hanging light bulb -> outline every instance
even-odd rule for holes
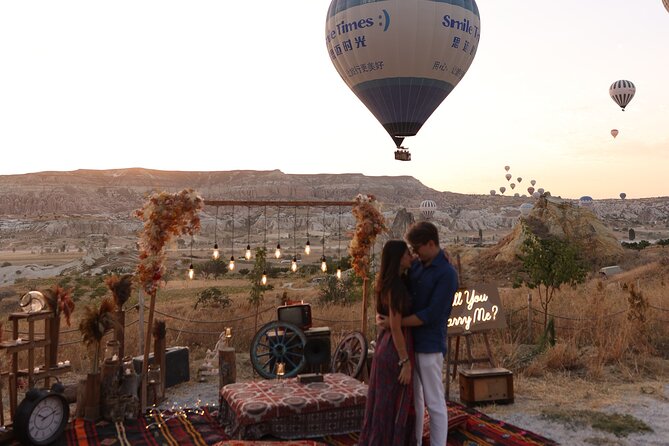
[[[245,259],[248,260],[250,260],[251,256],[251,249],[250,244],[247,244],[245,255]]]
[[[291,270],[292,272],[296,272],[298,267],[297,262],[297,257],[295,256],[293,256],[291,264]]]
[[[219,248],[217,243],[215,243],[214,246],[212,255],[212,259],[214,260],[218,260],[220,256],[220,253]]]
[[[281,257],[281,247],[280,243],[278,243],[275,252],[275,258],[278,259]]]
[[[321,258],[321,268],[322,272],[327,272],[327,265],[326,258],[327,257],[323,256]]]
[[[337,279],[341,279],[342,273],[341,268],[339,265],[337,268],[336,275]]]
[[[266,271],[263,271],[261,279],[261,283],[263,286],[267,284],[267,275]]]
[[[193,264],[191,263],[189,267],[188,274],[188,278],[191,280],[195,279],[194,278],[194,273],[195,273]]]
[[[308,255],[309,255],[311,251],[310,242],[311,241],[307,240],[304,250],[305,254]]]
[[[230,271],[233,271],[235,267],[235,261],[234,256],[231,256],[228,268],[229,268]]]

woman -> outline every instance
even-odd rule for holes
[[[415,445],[415,414],[413,402],[412,370],[413,366],[413,347],[410,331],[401,327],[402,316],[411,314],[410,300],[404,281],[405,273],[410,267],[413,259],[405,242],[400,240],[390,240],[385,245],[382,252],[380,269],[376,279],[375,288],[377,313],[388,316],[391,329],[381,331],[378,336],[369,381],[369,387],[362,430],[359,443],[360,446],[396,446]]]

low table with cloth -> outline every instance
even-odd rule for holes
[[[301,439],[356,432],[361,430],[367,394],[367,385],[347,375],[339,373],[323,374],[323,382],[300,383],[297,378],[228,384],[220,390],[220,420],[227,434],[236,439],[254,440],[267,435],[282,439]]]

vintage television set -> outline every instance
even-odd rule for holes
[[[296,304],[292,304],[280,306],[277,309],[277,319],[280,321],[290,323],[303,330],[310,328],[312,325],[312,319],[311,306],[307,303],[298,303]]]

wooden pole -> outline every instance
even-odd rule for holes
[[[368,289],[368,278],[364,276],[363,280],[362,305],[362,313],[361,330],[366,339],[367,335],[367,316],[368,298],[367,293],[368,295],[367,287]]]
[[[528,320],[527,318],[528,324],[527,341],[530,345],[532,342],[532,324],[533,320],[532,313],[532,306],[531,308],[532,300],[532,295],[530,291],[528,294],[528,316],[527,314]]]
[[[144,354],[142,367],[141,386],[141,391],[140,410],[142,414],[147,408],[148,374],[148,367],[150,348],[150,342],[146,341],[150,339],[153,322],[155,306],[156,295],[155,291],[150,294],[150,303],[148,321],[146,328],[146,333],[144,345]]]

